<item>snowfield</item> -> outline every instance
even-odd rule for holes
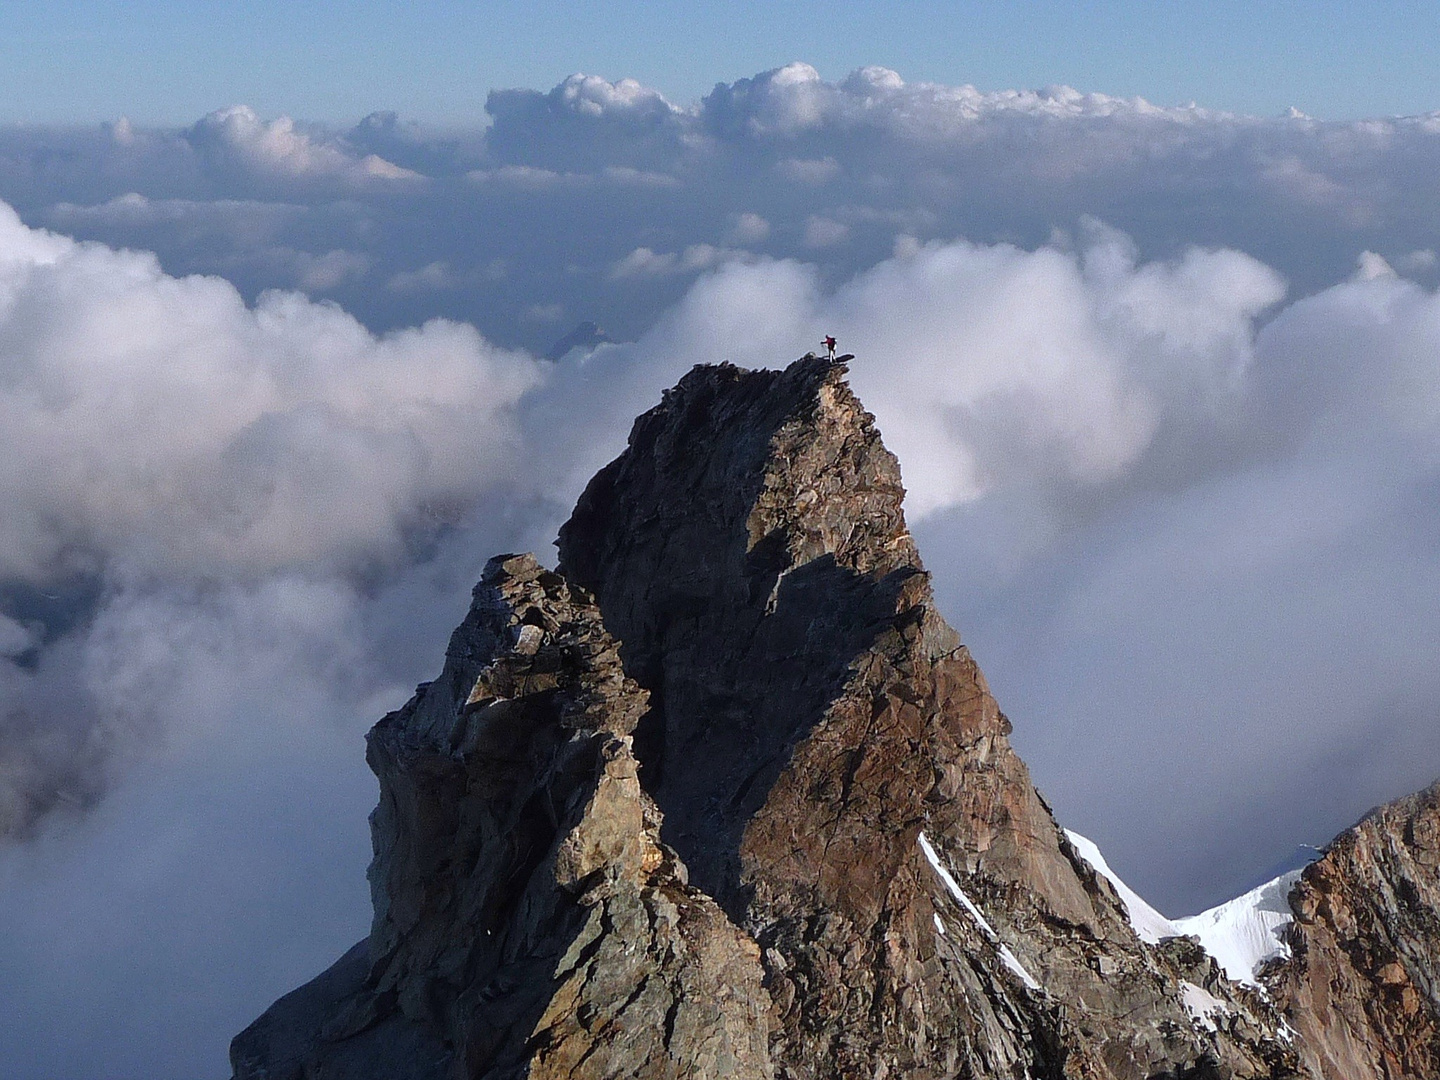
[[[1141,939],[1153,945],[1166,937],[1185,935],[1196,937],[1233,982],[1257,986],[1256,973],[1267,960],[1290,955],[1283,931],[1294,920],[1286,898],[1302,871],[1292,870],[1232,900],[1192,916],[1170,920],[1155,909],[1119,878],[1106,862],[1097,845],[1079,833],[1064,830],[1072,845],[1094,870],[1110,882],[1125,905],[1132,926]]]
[[[1303,871],[1294,869],[1230,901],[1196,915],[1173,921],[1179,932],[1199,938],[1205,948],[1218,962],[1232,981],[1258,986],[1255,975],[1264,963],[1273,958],[1289,956],[1289,948],[1284,939],[1284,930],[1294,920],[1286,898]]]
[[[1165,937],[1172,937],[1186,932],[1177,929],[1175,924],[1150,905],[1127,885],[1108,865],[1097,845],[1083,835],[1066,829],[1065,834],[1074,848],[1094,870],[1109,881],[1125,905],[1131,925],[1142,940],[1150,944],[1156,944]]]

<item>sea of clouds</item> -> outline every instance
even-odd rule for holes
[[[726,85],[687,109],[636,83],[575,76],[551,91],[496,91],[472,130],[434,130],[379,113],[344,131],[226,107],[183,129],[0,129],[0,753],[0,1071],[9,1077],[222,1075],[227,1038],[366,932],[367,824],[376,789],[363,763],[363,731],[433,672],[488,555],[548,545],[588,475],[621,449],[631,420],[695,362],[781,365],[834,332],[907,480],[909,514],[944,608],[984,665],[1039,785],[1066,824],[1094,837],[1125,878],[1170,915],[1231,897],[1299,844],[1323,842],[1365,810],[1440,776],[1440,298],[1440,115],[1350,123],[1240,117],[1057,89],[983,94],[866,68],[835,84],[797,64]],[[599,321],[613,341],[546,360],[550,346],[582,320]]]

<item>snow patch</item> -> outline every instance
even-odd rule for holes
[[[1231,1011],[1228,1005],[1197,984],[1182,980],[1182,1003],[1196,1023],[1211,1031],[1217,1030],[1217,1017],[1222,1018],[1230,1015]]]
[[[929,862],[936,871],[951,894],[973,917],[987,937],[993,940],[998,939],[998,935],[980,910],[963,891],[951,873],[943,864],[938,854],[922,831],[919,835],[919,843]]]
[[[971,915],[986,937],[996,949],[1001,962],[1031,990],[1041,990],[1040,984],[1022,965],[1007,946],[1001,942],[998,935],[978,907],[963,891],[950,871],[945,867],[936,850],[922,831],[918,835],[919,844],[929,863],[939,876],[954,899]],[[945,932],[937,914],[936,924],[941,933]]]
[[[1127,885],[1108,865],[1097,845],[1083,835],[1067,829],[1065,834],[1076,851],[1099,874],[1108,880],[1122,901],[1132,927],[1141,940],[1149,944],[1157,944],[1164,938],[1190,932],[1178,930],[1176,924],[1150,905]]]
[[[1199,938],[1207,952],[1214,957],[1232,981],[1258,986],[1255,973],[1269,959],[1291,955],[1284,939],[1285,928],[1294,920],[1288,901],[1288,893],[1303,871],[1297,869],[1282,875],[1232,900],[1194,916],[1174,920],[1175,931]]]
[[[997,949],[999,957],[1009,970],[1025,984],[1029,989],[1037,991],[1041,988],[1039,983],[1022,965],[1006,945],[997,943]]]
[[[1167,937],[1186,935],[1196,937],[1232,981],[1258,987],[1256,972],[1269,959],[1290,956],[1284,938],[1284,930],[1294,919],[1288,904],[1288,893],[1302,870],[1290,871],[1236,898],[1196,915],[1173,920],[1165,917],[1129,888],[1109,867],[1096,845],[1081,834],[1064,830],[1076,852],[1112,884],[1125,905],[1132,926],[1142,940],[1152,945]]]

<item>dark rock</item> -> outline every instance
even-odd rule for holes
[[[578,349],[590,351],[602,344],[610,343],[612,339],[593,321],[584,321],[554,343],[545,355],[545,359],[552,362],[557,362],[565,358],[571,351]]]

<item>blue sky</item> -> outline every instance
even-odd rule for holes
[[[910,79],[973,84],[982,89],[1034,88],[1056,83],[1175,105],[1192,100],[1213,108],[1271,116],[1292,105],[1327,120],[1415,113],[1440,108],[1440,13],[1433,4],[1381,0],[1363,5],[1333,2],[1088,3],[862,2],[802,0],[753,5],[657,4],[626,0],[583,6],[543,2],[281,3],[66,2],[13,0],[0,16],[0,123],[91,122],[124,114],[147,123],[185,123],[219,106],[245,101],[263,112],[340,122],[383,108],[430,122],[464,122],[480,115],[486,91],[499,86],[549,87],[573,72],[636,78],[683,104],[695,100],[714,85],[802,58],[833,79],[867,63],[888,66]]]

